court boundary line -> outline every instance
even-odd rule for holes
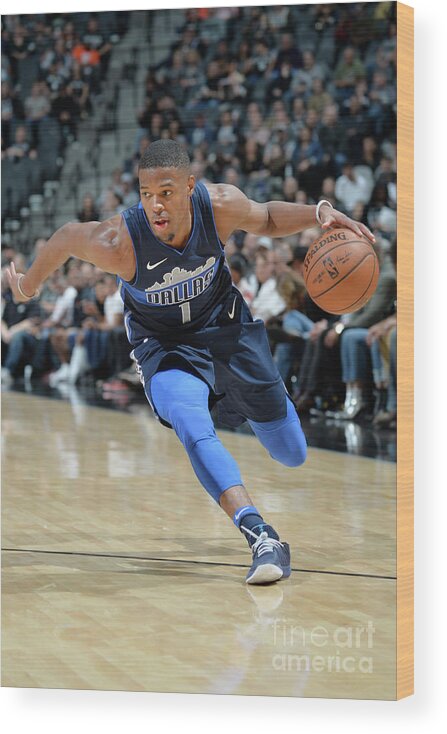
[[[208,561],[203,561],[191,559],[161,558],[149,556],[128,556],[121,554],[74,551],[64,551],[44,550],[20,548],[2,548],[1,552],[13,552],[73,556],[109,558],[121,559],[125,560],[152,561],[168,563],[191,564],[235,568],[249,568],[250,566],[243,564]],[[353,577],[378,579],[383,580],[397,580],[397,576],[348,572],[326,570],[295,568],[291,568],[293,572],[303,573],[327,575]]]

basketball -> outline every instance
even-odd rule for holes
[[[341,314],[355,312],[364,306],[375,292],[379,275],[379,264],[377,254],[368,240],[348,229],[336,228],[327,231],[310,246],[304,261],[304,277],[308,294],[320,308],[330,313]]]

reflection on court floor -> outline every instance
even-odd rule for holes
[[[3,405],[3,686],[198,692],[298,696],[393,698],[395,689],[395,466],[389,462],[311,448],[306,466],[292,470],[274,463],[252,436],[224,433],[220,436],[240,464],[245,482],[257,503],[292,547],[292,579],[269,587],[248,588],[243,581],[251,559],[244,540],[199,485],[173,432],[160,427],[145,410],[131,414],[6,392]]]

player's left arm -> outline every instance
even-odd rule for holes
[[[325,203],[320,206],[319,213],[320,222],[317,221],[317,205],[305,205],[276,201],[261,203],[251,200],[235,186],[222,184],[208,186],[212,201],[216,225],[221,239],[224,243],[233,231],[238,229],[258,235],[266,235],[274,238],[292,235],[319,224],[324,229],[329,229],[335,227],[344,227],[352,230],[359,236],[364,235],[373,243],[375,238],[368,228]]]

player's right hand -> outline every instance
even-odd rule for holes
[[[26,302],[34,296],[24,297],[21,293],[18,287],[18,284],[23,274],[21,273],[17,273],[16,271],[14,262],[12,261],[5,271],[7,280],[12,292],[15,303]],[[23,291],[23,285],[22,288]]]

